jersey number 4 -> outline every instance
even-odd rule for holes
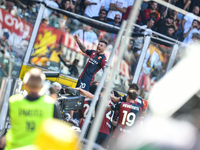
[[[124,113],[122,121],[122,125],[125,125],[125,122],[127,126],[132,126],[134,124],[136,116],[133,112],[128,113],[128,111],[124,110],[123,111],[123,115]]]

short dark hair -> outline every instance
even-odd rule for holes
[[[195,19],[194,18],[193,22],[196,21],[197,21],[198,24],[199,22],[199,21]]]
[[[100,42],[104,43],[107,47],[108,44],[106,40],[105,40],[100,40]]]
[[[174,20],[174,19],[172,15],[169,15],[165,18],[168,18]]]
[[[169,26],[168,29],[171,28],[173,28],[175,32],[175,28],[174,26]]]
[[[129,89],[134,89],[138,91],[139,90],[139,86],[138,85],[134,83],[130,83],[129,85]]]
[[[107,11],[106,9],[101,9],[99,13],[103,11],[105,11],[107,15]]]
[[[135,100],[136,99],[138,95],[137,96],[136,92],[132,92],[128,91],[127,94],[128,95],[130,99]]]

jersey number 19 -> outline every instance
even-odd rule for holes
[[[127,126],[132,126],[134,124],[136,116],[133,112],[128,113],[128,111],[124,110],[123,111],[123,115],[124,113],[122,121],[122,125],[125,125],[125,121]]]

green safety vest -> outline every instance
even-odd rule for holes
[[[54,99],[46,95],[42,96],[37,100],[33,101],[29,101],[22,96],[18,94],[10,97],[9,102],[9,114],[11,122],[11,127],[8,131],[6,135],[6,150],[7,150],[33,144],[37,133],[38,128],[42,121],[46,119],[53,118],[54,110]]]

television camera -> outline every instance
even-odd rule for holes
[[[69,122],[76,125],[77,124],[73,122],[75,121],[70,120],[70,116],[69,111],[74,110],[74,111],[78,110],[83,109],[84,102],[85,98],[86,97],[79,94],[81,93],[77,90],[70,87],[65,87],[67,88],[63,88],[59,91],[58,96],[58,102],[59,108],[61,112],[62,116],[62,120]]]
[[[58,91],[57,92],[58,101],[57,105],[61,113],[61,119],[70,123],[74,125],[77,125],[77,123],[70,119],[71,117],[69,113],[69,111],[74,110],[74,111],[82,109],[84,104],[85,96],[80,95],[80,91],[76,89],[74,89],[70,87],[63,87]],[[51,72],[44,72],[47,78],[50,77],[59,77],[59,72],[53,72],[49,71]]]

